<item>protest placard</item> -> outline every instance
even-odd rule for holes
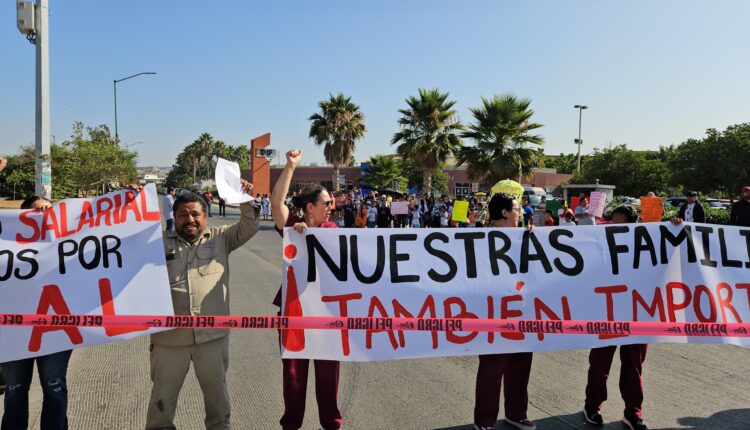
[[[750,346],[750,338],[731,337],[698,337],[689,335],[750,319],[750,244],[746,239],[750,229],[728,226],[709,226],[687,223],[676,227],[668,223],[598,225],[579,229],[536,227],[532,234],[517,228],[496,229],[386,230],[309,229],[304,235],[285,228],[283,316],[351,316],[340,330],[289,330],[282,343],[284,357],[357,361],[588,348],[622,344],[671,342],[686,343],[727,343]],[[459,324],[442,332],[429,329],[447,323],[442,318],[534,319],[521,333],[463,332]],[[629,321],[649,322],[688,322],[668,330],[688,330],[681,336],[629,336]],[[561,320],[582,320],[581,335],[537,333],[538,325],[553,327]],[[423,331],[402,331],[388,322],[395,317],[418,317]],[[365,317],[383,317],[375,322]]]
[[[569,209],[573,210],[574,211],[580,204],[580,197],[578,196],[573,196],[568,200],[570,200]]]
[[[558,218],[558,213],[559,211],[562,207],[562,201],[558,200],[547,200],[546,202],[545,209],[547,210],[551,210],[553,218]]]
[[[644,196],[640,197],[641,217],[641,222],[660,222],[664,214],[664,211],[662,198],[658,197],[652,197]]]
[[[464,200],[457,200],[453,202],[452,221],[461,222],[468,222],[468,210],[469,202]]]
[[[44,212],[32,210],[0,210],[0,315],[27,314],[74,314],[97,315],[173,315],[173,310],[160,225],[160,214],[155,185],[149,185],[142,192],[121,191],[90,199],[70,199],[59,202]],[[48,354],[79,347],[120,341],[152,332],[143,328],[101,327],[101,319],[91,317],[91,327],[22,327],[0,326],[0,362]]]
[[[589,204],[588,213],[596,217],[601,218],[603,215],[604,210],[606,206],[606,200],[607,196],[606,193],[594,191],[590,195],[589,200]]]
[[[408,215],[409,211],[409,202],[407,201],[396,201],[391,203],[391,214],[394,215]]]

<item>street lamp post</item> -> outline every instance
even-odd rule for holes
[[[588,106],[582,105],[576,105],[573,107],[579,110],[579,119],[578,138],[574,139],[574,143],[578,145],[577,162],[577,167],[576,171],[580,174],[581,164],[581,150],[582,140],[581,136],[582,116],[582,110],[588,109]]]
[[[117,83],[142,75],[155,75],[157,72],[142,72],[137,74],[120,79],[116,80],[113,80],[114,94],[114,100],[115,122],[115,129],[116,139],[120,140],[119,139],[118,129],[117,112]]]

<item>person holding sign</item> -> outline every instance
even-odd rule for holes
[[[45,430],[64,430],[68,428],[67,408],[68,404],[68,393],[66,377],[68,365],[73,350],[67,350],[47,355],[7,362],[0,364],[7,388],[4,401],[4,412],[1,426],[3,430],[26,429],[28,425],[29,405],[28,394],[32,380],[34,365],[36,363],[43,395],[40,429]],[[51,202],[42,197],[33,196],[22,202],[21,209],[32,209],[43,211],[52,207]]]
[[[476,381],[474,420],[474,426],[476,430],[493,430],[498,415],[501,385],[505,378],[505,422],[521,430],[536,430],[535,424],[527,418],[528,398],[528,387],[533,355],[530,351],[521,353],[480,355]],[[520,206],[510,195],[499,193],[493,196],[489,203],[490,227],[517,227],[520,216]],[[533,231],[533,223],[527,226],[529,232]]]
[[[589,203],[587,197],[581,197],[579,205],[575,209],[575,218],[578,222],[578,225],[596,225],[595,216],[589,212]]]
[[[209,204],[205,198],[193,193],[187,193],[176,197],[174,204],[175,230],[165,232],[163,239],[168,274],[175,315],[229,315],[229,254],[247,242],[259,230],[258,209],[247,202],[240,204],[240,221],[230,226],[224,225],[207,228],[206,224]],[[206,414],[205,425],[208,430],[230,429],[230,403],[226,380],[229,356],[228,329],[193,329],[183,328],[151,334],[150,356],[151,374],[153,385],[147,413],[146,429],[173,429],[178,397],[191,362],[203,394]],[[250,195],[253,185],[242,179],[241,184],[243,193]]]
[[[625,404],[623,423],[631,430],[648,430],[642,418],[643,390],[642,372],[648,346],[647,344],[620,345],[620,355],[621,365],[619,385],[622,398]],[[617,346],[608,346],[600,348],[595,348],[590,351],[587,385],[585,391],[586,397],[583,415],[587,422],[596,425],[603,425],[603,419],[600,410],[607,398],[607,381]],[[612,211],[612,224],[635,223],[638,219],[638,214],[635,208],[628,206],[620,206]]]
[[[283,204],[283,197],[287,194],[293,175],[302,155],[301,150],[295,149],[286,153],[287,162],[272,191],[271,202],[276,230],[283,236],[283,227],[293,227],[297,232],[302,232],[309,228],[337,228],[336,224],[329,221],[332,204],[332,199],[325,188],[316,184],[307,185],[294,199],[294,207],[300,210],[301,214],[291,214],[288,207]],[[284,412],[280,422],[283,429],[299,429],[303,424],[306,403],[307,381],[310,359],[282,359]],[[339,361],[321,360],[314,360],[316,392],[320,423],[324,430],[341,429],[342,416],[337,405],[338,384],[340,368]],[[273,301],[280,309],[280,314],[291,316],[302,316],[298,301],[288,293],[283,307],[281,288]],[[303,340],[293,337],[297,335],[289,330],[280,332],[281,342],[287,349],[293,348],[292,344]]]

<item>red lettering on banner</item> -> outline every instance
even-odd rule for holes
[[[55,237],[59,237],[61,236],[55,211],[50,209],[43,212],[42,219],[41,240],[46,240],[46,232],[50,231],[54,232]]]
[[[466,311],[466,304],[460,297],[449,297],[444,302],[444,312],[445,318],[471,318],[478,319],[477,315]],[[459,344],[464,344],[469,342],[475,338],[478,334],[478,332],[473,332],[467,335],[457,335],[451,330],[446,329],[446,338],[449,342]],[[453,305],[458,305],[461,311],[457,314],[453,314],[451,307]]]
[[[99,289],[102,308],[102,314],[105,316],[116,316],[110,280],[106,278],[99,279]],[[149,327],[136,327],[132,328],[122,327],[112,327],[108,326],[104,328],[107,336],[111,337],[128,333],[147,330]]]
[[[693,297],[693,306],[697,317],[700,322],[716,322],[717,314],[716,304],[713,296],[710,290],[704,285],[696,285]],[[710,313],[708,317],[705,316],[701,307],[701,296],[703,295],[707,296],[709,300]]]
[[[520,295],[513,295],[509,296],[503,296],[501,299],[501,313],[500,318],[502,319],[519,318],[523,316],[523,312],[518,309],[509,309],[507,305],[511,302],[523,301],[523,297]],[[521,333],[501,332],[500,335],[504,338],[512,340],[522,340],[525,338],[525,334]]]
[[[61,237],[66,237],[75,234],[77,230],[68,230],[68,226],[67,207],[65,202],[60,202],[58,206],[60,213],[60,229]]]
[[[534,301],[535,314],[537,320],[542,320],[542,314],[552,320],[561,320],[559,316],[539,298],[535,298]],[[571,314],[567,296],[562,296],[561,300],[563,316],[563,320],[571,320]],[[544,340],[544,333],[540,332],[537,334],[539,342]]]
[[[735,284],[735,288],[739,289],[743,289],[746,290],[748,303],[749,304],[748,308],[750,311],[750,283],[737,283],[739,284]]]
[[[363,297],[361,293],[352,293],[350,294],[331,296],[322,296],[321,301],[326,303],[335,302],[339,302],[339,313],[341,317],[348,317],[348,301],[353,300],[359,300]],[[350,352],[349,336],[348,329],[345,328],[340,330],[342,341],[342,348],[344,356],[348,356]]]
[[[84,226],[87,226],[92,229],[95,225],[95,220],[92,207],[90,202],[85,199],[82,203],[81,214],[77,228],[77,232],[78,231],[82,230]]]
[[[389,339],[394,350],[398,349],[398,343],[392,330],[384,329],[368,329],[366,332],[366,349],[372,349],[372,334],[385,331],[388,333]],[[373,296],[370,301],[370,304],[368,310],[368,317],[373,318],[375,309],[380,313],[380,317],[388,318],[389,316],[381,301],[377,296]]]
[[[290,265],[287,270],[287,287],[285,301],[282,314],[285,316],[290,316],[294,317],[303,316],[301,304],[298,295],[298,291],[295,273]],[[303,350],[305,346],[305,340],[304,329],[286,329],[281,331],[282,343],[285,349],[295,352]]]
[[[658,310],[658,317],[661,322],[666,322],[663,298],[660,287],[656,287],[654,291],[654,297],[651,305],[648,305],[645,300],[637,290],[633,288],[632,293],[633,321],[638,321],[638,304],[654,319]]]
[[[729,322],[727,318],[726,310],[729,309],[732,313],[737,323],[742,323],[742,320],[739,315],[735,308],[731,305],[733,294],[731,287],[726,283],[722,282],[716,285],[716,293],[719,306],[721,310],[723,322],[728,323]],[[727,291],[727,296],[725,297],[722,296],[722,291]],[[738,289],[741,284],[738,284]]]
[[[96,207],[97,211],[96,220],[96,225],[98,228],[101,224],[101,219],[104,218],[105,225],[110,226],[112,225],[111,218],[111,211],[113,207],[112,200],[107,197],[101,197],[96,200]]]
[[[429,318],[437,318],[435,302],[433,295],[428,295],[423,304],[416,318],[424,318],[428,310],[430,313]],[[395,299],[393,299],[392,303],[394,310],[394,317],[398,318],[403,317],[413,318],[414,316],[402,305]],[[438,332],[435,330],[431,330],[432,342],[432,348],[437,350],[438,344]],[[397,333],[399,341],[399,345],[403,348],[405,347],[405,339],[404,330],[397,330]]]
[[[666,284],[667,294],[667,307],[670,322],[676,322],[676,311],[678,311],[687,308],[691,300],[691,293],[689,288],[686,284],[679,282],[670,282]],[[675,303],[674,292],[677,289],[683,290],[684,300],[679,303]]]
[[[20,232],[16,234],[16,241],[21,244],[24,244],[38,241],[40,236],[40,231],[38,221],[30,217],[30,215],[40,213],[36,210],[33,209],[24,211],[19,214],[19,220],[21,223],[32,227],[33,231],[32,235],[28,237],[22,236]]]
[[[598,294],[606,294],[607,321],[615,321],[614,316],[614,302],[613,295],[627,292],[628,288],[626,285],[616,285],[612,286],[595,287],[594,292]],[[598,334],[599,339],[611,339],[620,337],[624,337],[624,335]]]
[[[145,221],[160,221],[161,214],[159,210],[153,211],[149,211],[147,207],[147,200],[145,192],[141,191],[140,193],[141,207],[142,216]]]
[[[55,314],[62,315],[70,315],[69,309],[57,285],[44,285],[36,313],[37,314],[47,314],[50,307],[54,310]],[[67,334],[73,344],[77,345],[83,343],[83,339],[78,327],[57,327],[33,326],[28,348],[29,352],[38,352],[41,348],[42,337],[45,333],[62,330]]]
[[[135,219],[138,223],[142,221],[141,215],[135,198],[135,194],[131,191],[127,191],[125,194],[125,202],[120,213],[120,218],[118,223],[123,223],[127,221],[127,215],[130,210],[134,213]]]

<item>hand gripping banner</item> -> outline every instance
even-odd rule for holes
[[[344,324],[339,331],[292,327],[282,331],[283,357],[357,361],[535,351],[547,351],[639,343],[725,343],[748,346],[750,341],[744,334],[750,314],[750,228],[686,223],[677,227],[665,222],[562,228],[536,228],[531,234],[521,229],[307,229],[304,235],[286,228],[283,243],[283,317],[366,317],[390,319],[461,320],[462,325],[440,331],[408,331],[405,326],[382,325],[351,331]],[[516,330],[482,330],[469,320],[509,320],[494,325],[515,324]],[[643,323],[691,323],[687,324],[654,324],[655,331],[631,331]],[[726,329],[727,334],[702,336],[696,333]],[[537,330],[542,324],[559,330]],[[572,330],[579,330],[580,336],[569,336]]]

